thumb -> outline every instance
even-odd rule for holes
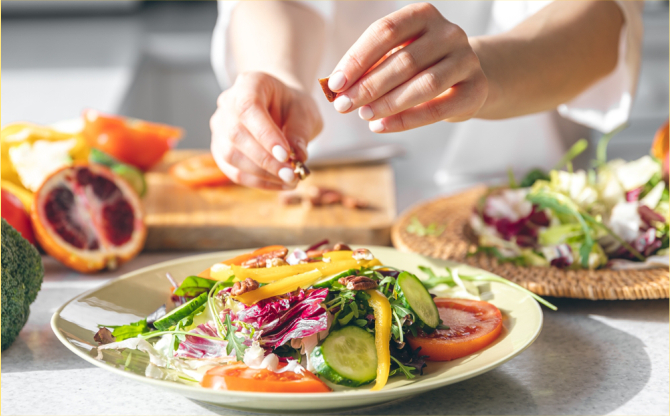
[[[292,105],[289,111],[283,126],[283,132],[296,156],[298,160],[304,162],[308,159],[307,148],[307,144],[321,132],[323,125],[323,121],[314,102],[312,108],[307,104],[300,104]]]

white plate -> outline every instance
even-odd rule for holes
[[[267,412],[312,412],[353,408],[383,403],[421,393],[470,378],[489,371],[519,354],[537,338],[542,326],[542,312],[537,302],[525,293],[498,283],[490,284],[495,297],[490,301],[503,312],[503,332],[494,343],[473,355],[449,362],[429,362],[423,376],[408,380],[401,376],[392,377],[382,391],[370,392],[370,386],[351,388],[335,386],[335,392],[304,394],[239,392],[212,390],[168,380],[152,378],[146,375],[148,359],[141,352],[133,351],[129,366],[125,365],[128,352],[106,351],[102,360],[96,359],[97,353],[93,339],[98,324],[125,324],[145,317],[168,299],[170,285],[164,274],[169,271],[179,282],[189,275],[198,273],[216,262],[238,255],[249,250],[232,251],[194,256],[161,263],[132,272],[115,279],[68,302],[56,311],[51,322],[54,332],[65,346],[85,360],[103,369],[134,380],[178,393],[193,399],[238,409]],[[417,266],[423,265],[432,267],[437,271],[445,266],[456,267],[462,274],[487,273],[478,269],[446,261],[433,259],[412,253],[403,253],[389,247],[368,247],[384,263],[422,275]],[[77,380],[70,380],[71,385],[76,386]]]

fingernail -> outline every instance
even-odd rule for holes
[[[369,127],[372,132],[374,132],[378,133],[383,131],[384,130],[384,126],[381,119],[377,120],[376,120],[369,122]]]
[[[328,86],[331,90],[335,91],[340,89],[343,88],[346,83],[346,78],[343,72],[339,71],[337,71],[334,73],[329,77]]]
[[[286,150],[282,147],[278,145],[275,145],[272,149],[272,153],[275,158],[276,159],[280,162],[286,162],[288,159],[288,154]]]
[[[352,102],[350,98],[348,96],[344,95],[340,95],[335,99],[334,104],[333,102],[335,108],[338,112],[342,112],[346,111],[352,106]]]
[[[294,171],[289,168],[285,167],[279,170],[278,175],[285,183],[291,183],[294,181],[295,177]]]
[[[366,105],[364,106],[359,108],[359,117],[364,120],[369,120],[373,118],[374,117],[374,113],[371,108],[370,106]]]

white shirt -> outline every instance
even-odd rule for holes
[[[628,120],[636,88],[639,71],[642,36],[642,1],[619,1],[625,20],[620,39],[618,63],[614,71],[593,85],[569,102],[562,104],[555,111],[496,121],[474,119],[459,123],[442,123],[405,132],[381,135],[370,132],[367,121],[361,120],[355,112],[343,115],[337,112],[325,98],[315,80],[314,96],[324,119],[324,131],[309,146],[310,155],[321,155],[377,142],[392,141],[404,142],[415,160],[435,160],[436,152],[443,155],[434,166],[428,167],[430,174],[439,185],[451,188],[502,175],[511,167],[520,175],[535,167],[549,168],[555,164],[572,142],[588,132],[565,119],[570,120],[605,133],[613,130]],[[328,76],[341,58],[368,26],[378,19],[410,3],[403,1],[308,1],[302,3],[318,12],[326,22],[326,43],[318,77]],[[445,18],[461,27],[470,36],[501,33],[509,30],[551,2],[545,1],[437,1],[433,3]],[[228,37],[229,18],[237,2],[219,1],[219,15],[212,41],[212,63],[221,87],[226,88],[232,84],[237,74]],[[417,167],[417,171],[427,171],[425,166]]]

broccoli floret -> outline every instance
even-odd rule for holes
[[[44,269],[40,255],[36,248],[25,239],[3,218],[1,225],[1,243],[2,247],[1,260],[1,310],[2,314],[1,331],[2,338],[1,343],[1,349],[4,350],[11,345],[27,321],[29,313],[30,304],[34,301],[41,287],[44,274]]]

